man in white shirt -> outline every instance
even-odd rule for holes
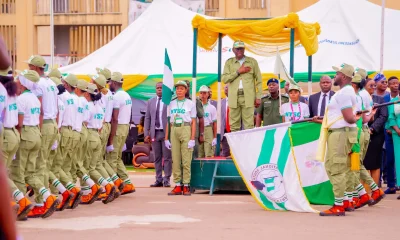
[[[149,100],[147,106],[147,110],[145,115],[144,128],[145,142],[151,143],[155,158],[156,180],[154,184],[150,185],[150,187],[170,187],[170,178],[172,173],[172,169],[171,150],[165,147],[164,141],[165,135],[165,130],[168,126],[167,119],[167,105],[163,104],[162,99],[162,82],[158,82],[156,85],[156,92],[157,96]],[[164,169],[164,177],[161,175]]]
[[[329,101],[331,98],[335,93],[335,92],[331,90],[332,86],[332,82],[331,78],[327,75],[325,75],[320,78],[320,85],[321,91],[317,93],[310,96],[308,101],[310,116],[311,118],[315,116],[319,116],[323,117],[325,113],[326,108],[328,105]]]
[[[53,145],[56,140],[58,129],[56,120],[58,112],[58,103],[57,105],[58,97],[58,89],[52,80],[45,76],[44,71],[46,64],[45,60],[39,55],[34,55],[27,61],[30,70],[36,71],[40,77],[38,84],[38,88],[33,92],[38,98],[41,104],[40,125],[41,129],[42,141],[38,159],[36,163],[36,173],[39,179],[43,181],[44,186],[49,186],[49,176],[52,180],[56,179],[55,175],[50,171],[51,167],[48,160],[52,145]],[[37,194],[38,198],[35,201],[42,201],[41,196]]]
[[[132,101],[130,96],[122,88],[123,79],[122,74],[118,72],[114,72],[111,77],[110,86],[110,90],[115,93],[113,97],[113,109],[111,125],[111,132],[108,140],[107,149],[107,155],[106,159],[114,170],[125,183],[126,184],[122,191],[122,195],[131,193],[135,192],[135,188],[131,182],[128,174],[122,160],[122,150],[129,132],[129,125],[131,117],[132,105]],[[116,184],[117,188],[120,186]]]

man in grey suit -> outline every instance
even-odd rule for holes
[[[332,81],[330,77],[326,75],[325,75],[320,78],[320,85],[321,91],[317,93],[310,96],[309,99],[309,104],[308,102],[309,107],[310,117],[319,116],[323,117],[325,113],[325,110],[331,98],[335,93],[334,91],[331,91],[332,85]]]
[[[167,112],[167,105],[164,105],[161,99],[162,95],[162,82],[158,82],[156,85],[156,92],[157,96],[149,100],[147,106],[147,110],[145,115],[144,132],[145,138],[145,142],[152,144],[152,149],[154,152],[155,158],[156,180],[154,184],[150,185],[150,187],[170,187],[170,179],[172,171],[172,163],[171,150],[165,147],[164,141],[165,137],[165,131],[168,127]],[[162,175],[163,169],[164,170],[164,179]],[[163,158],[164,160],[164,168],[163,167]]]
[[[217,101],[211,99],[212,97],[212,91],[210,87],[209,88],[209,101],[211,105],[213,105],[217,110]]]
[[[221,144],[222,150],[220,155],[223,157],[229,157],[230,155],[230,148],[228,144],[227,139],[224,135],[225,133],[230,132],[229,125],[228,123],[227,125],[227,120],[229,119],[228,112],[229,107],[228,106],[228,84],[226,84],[224,88],[225,95],[227,96],[226,98],[221,100]]]

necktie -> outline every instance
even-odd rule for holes
[[[158,98],[156,110],[156,117],[155,124],[156,128],[159,128],[160,127],[159,114],[160,106],[160,102],[161,98]]]
[[[323,97],[321,104],[320,112],[319,116],[324,116],[326,105],[326,100],[327,94],[324,94]]]
[[[230,110],[229,112],[229,107],[227,107],[226,120],[226,124],[225,129],[226,127],[226,132],[229,133],[230,131],[229,115]]]

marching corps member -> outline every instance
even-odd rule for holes
[[[130,179],[121,158],[122,156],[122,150],[129,132],[129,125],[131,117],[132,105],[132,101],[128,93],[125,92],[122,88],[123,79],[122,74],[118,72],[114,72],[111,77],[110,86],[110,90],[115,93],[113,97],[113,110],[112,117],[111,130],[107,145],[107,160],[113,169],[126,184],[121,193],[122,195],[135,192],[135,188]],[[119,187],[119,186],[116,182],[116,186]]]
[[[195,144],[196,122],[196,105],[190,100],[185,98],[185,95],[188,90],[187,84],[183,81],[179,81],[175,84],[177,99],[173,100],[168,107],[167,116],[170,117],[171,131],[170,133],[167,127],[165,138],[165,146],[170,150],[172,145],[173,174],[175,185],[174,189],[167,195],[184,195],[189,196],[191,195],[189,187],[191,176],[191,164],[193,149]],[[168,140],[170,136],[171,142]]]
[[[202,85],[199,90],[204,112],[204,142],[200,144],[198,152],[198,158],[209,157],[214,157],[214,152],[213,148],[217,143],[216,137],[217,131],[217,122],[216,124],[217,119],[217,115],[216,108],[212,105],[211,105],[209,100],[210,96],[210,92],[208,86]]]
[[[0,71],[0,104],[4,104],[5,108],[4,113],[3,125],[4,129],[2,140],[3,144],[2,145],[3,160],[7,169],[11,169],[10,168],[12,161],[15,157],[20,141],[20,135],[16,128],[18,124],[18,119],[17,96],[16,98],[17,90],[17,86],[13,79],[11,67],[5,71]],[[27,215],[31,210],[34,206],[23,194],[17,187],[13,181],[9,178],[8,182],[11,190],[12,195],[19,208],[17,215],[17,220],[25,220]]]
[[[88,83],[84,80],[77,80],[77,86],[75,89],[75,93],[78,97],[78,107],[75,113],[75,122],[73,125],[73,135],[79,135],[78,139],[79,139],[77,146],[77,151],[76,151],[74,164],[72,170],[72,179],[76,179],[76,176],[80,177],[82,190],[83,194],[81,198],[81,204],[91,204],[98,199],[97,198],[101,192],[100,186],[98,186],[90,177],[86,168],[85,170],[84,163],[86,158],[87,146],[87,138],[88,132],[86,127],[88,120],[88,102],[84,96],[87,89]]]
[[[104,114],[104,120],[102,128],[100,135],[102,147],[101,150],[101,156],[103,165],[107,172],[110,176],[115,185],[118,186],[118,191],[122,191],[125,186],[125,184],[119,177],[115,171],[113,170],[108,161],[106,161],[106,150],[107,144],[111,129],[111,122],[113,110],[113,95],[111,91],[106,88],[107,81],[111,81],[111,72],[107,68],[101,69],[96,67],[98,74],[104,76],[104,78],[99,77],[94,79],[92,76],[91,82],[95,84],[101,93],[102,98],[100,102],[102,106]]]
[[[41,107],[40,102],[36,96],[31,91],[36,89],[40,78],[36,71],[27,70],[22,72],[17,78],[17,84],[21,93],[17,98],[18,116],[18,130],[20,131],[21,137],[20,147],[17,153],[17,157],[12,163],[12,178],[19,189],[25,193],[25,183],[29,184],[33,189],[36,195],[40,194],[43,198],[43,202],[36,202],[36,205],[27,216],[35,218],[38,217],[46,218],[52,215],[60,202],[56,196],[50,194],[49,190],[45,188],[43,181],[36,176],[36,162],[41,146],[41,136],[39,128],[40,120],[40,111]]]
[[[304,103],[300,102],[301,90],[299,86],[294,84],[290,84],[289,87],[289,94],[290,102],[288,103],[284,103],[281,108],[282,115],[286,123],[287,122],[302,120],[310,116],[309,109],[308,105]]]
[[[334,197],[335,197],[334,205],[331,209],[321,212],[320,211],[320,216],[345,216],[345,211],[343,206],[344,194],[346,186],[346,177],[349,176],[350,168],[350,153],[353,146],[357,141],[357,131],[356,122],[362,115],[355,115],[355,114],[356,96],[354,90],[350,85],[354,72],[354,68],[350,65],[346,64],[342,64],[340,68],[334,67],[336,74],[334,81],[334,85],[340,87],[340,89],[331,99],[327,107],[327,112],[326,116],[328,125],[327,152],[325,166],[329,179],[333,186]]]
[[[112,182],[110,177],[104,168],[102,164],[101,157],[101,142],[99,132],[100,128],[101,129],[104,117],[104,112],[101,106],[98,101],[101,99],[101,95],[98,92],[96,85],[90,83],[88,86],[84,95],[88,103],[88,111],[89,119],[87,127],[88,129],[86,156],[85,168],[88,169],[90,177],[95,181],[105,188],[105,195],[103,198],[103,203],[106,204],[114,200],[116,192],[116,188]],[[96,76],[99,77],[105,77],[101,76]]]

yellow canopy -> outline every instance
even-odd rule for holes
[[[219,33],[223,34],[223,36],[228,35],[231,39],[244,41],[246,45],[246,49],[258,55],[267,56],[275,55],[277,50],[281,52],[289,51],[290,47],[290,28],[295,28],[295,45],[302,44],[305,49],[308,56],[315,54],[318,50],[318,36],[320,33],[320,27],[319,23],[305,23],[301,21],[296,13],[291,13],[286,16],[263,20],[223,20],[207,19],[197,14],[192,21],[192,27],[198,29],[198,45],[207,50],[212,50],[216,45]]]

